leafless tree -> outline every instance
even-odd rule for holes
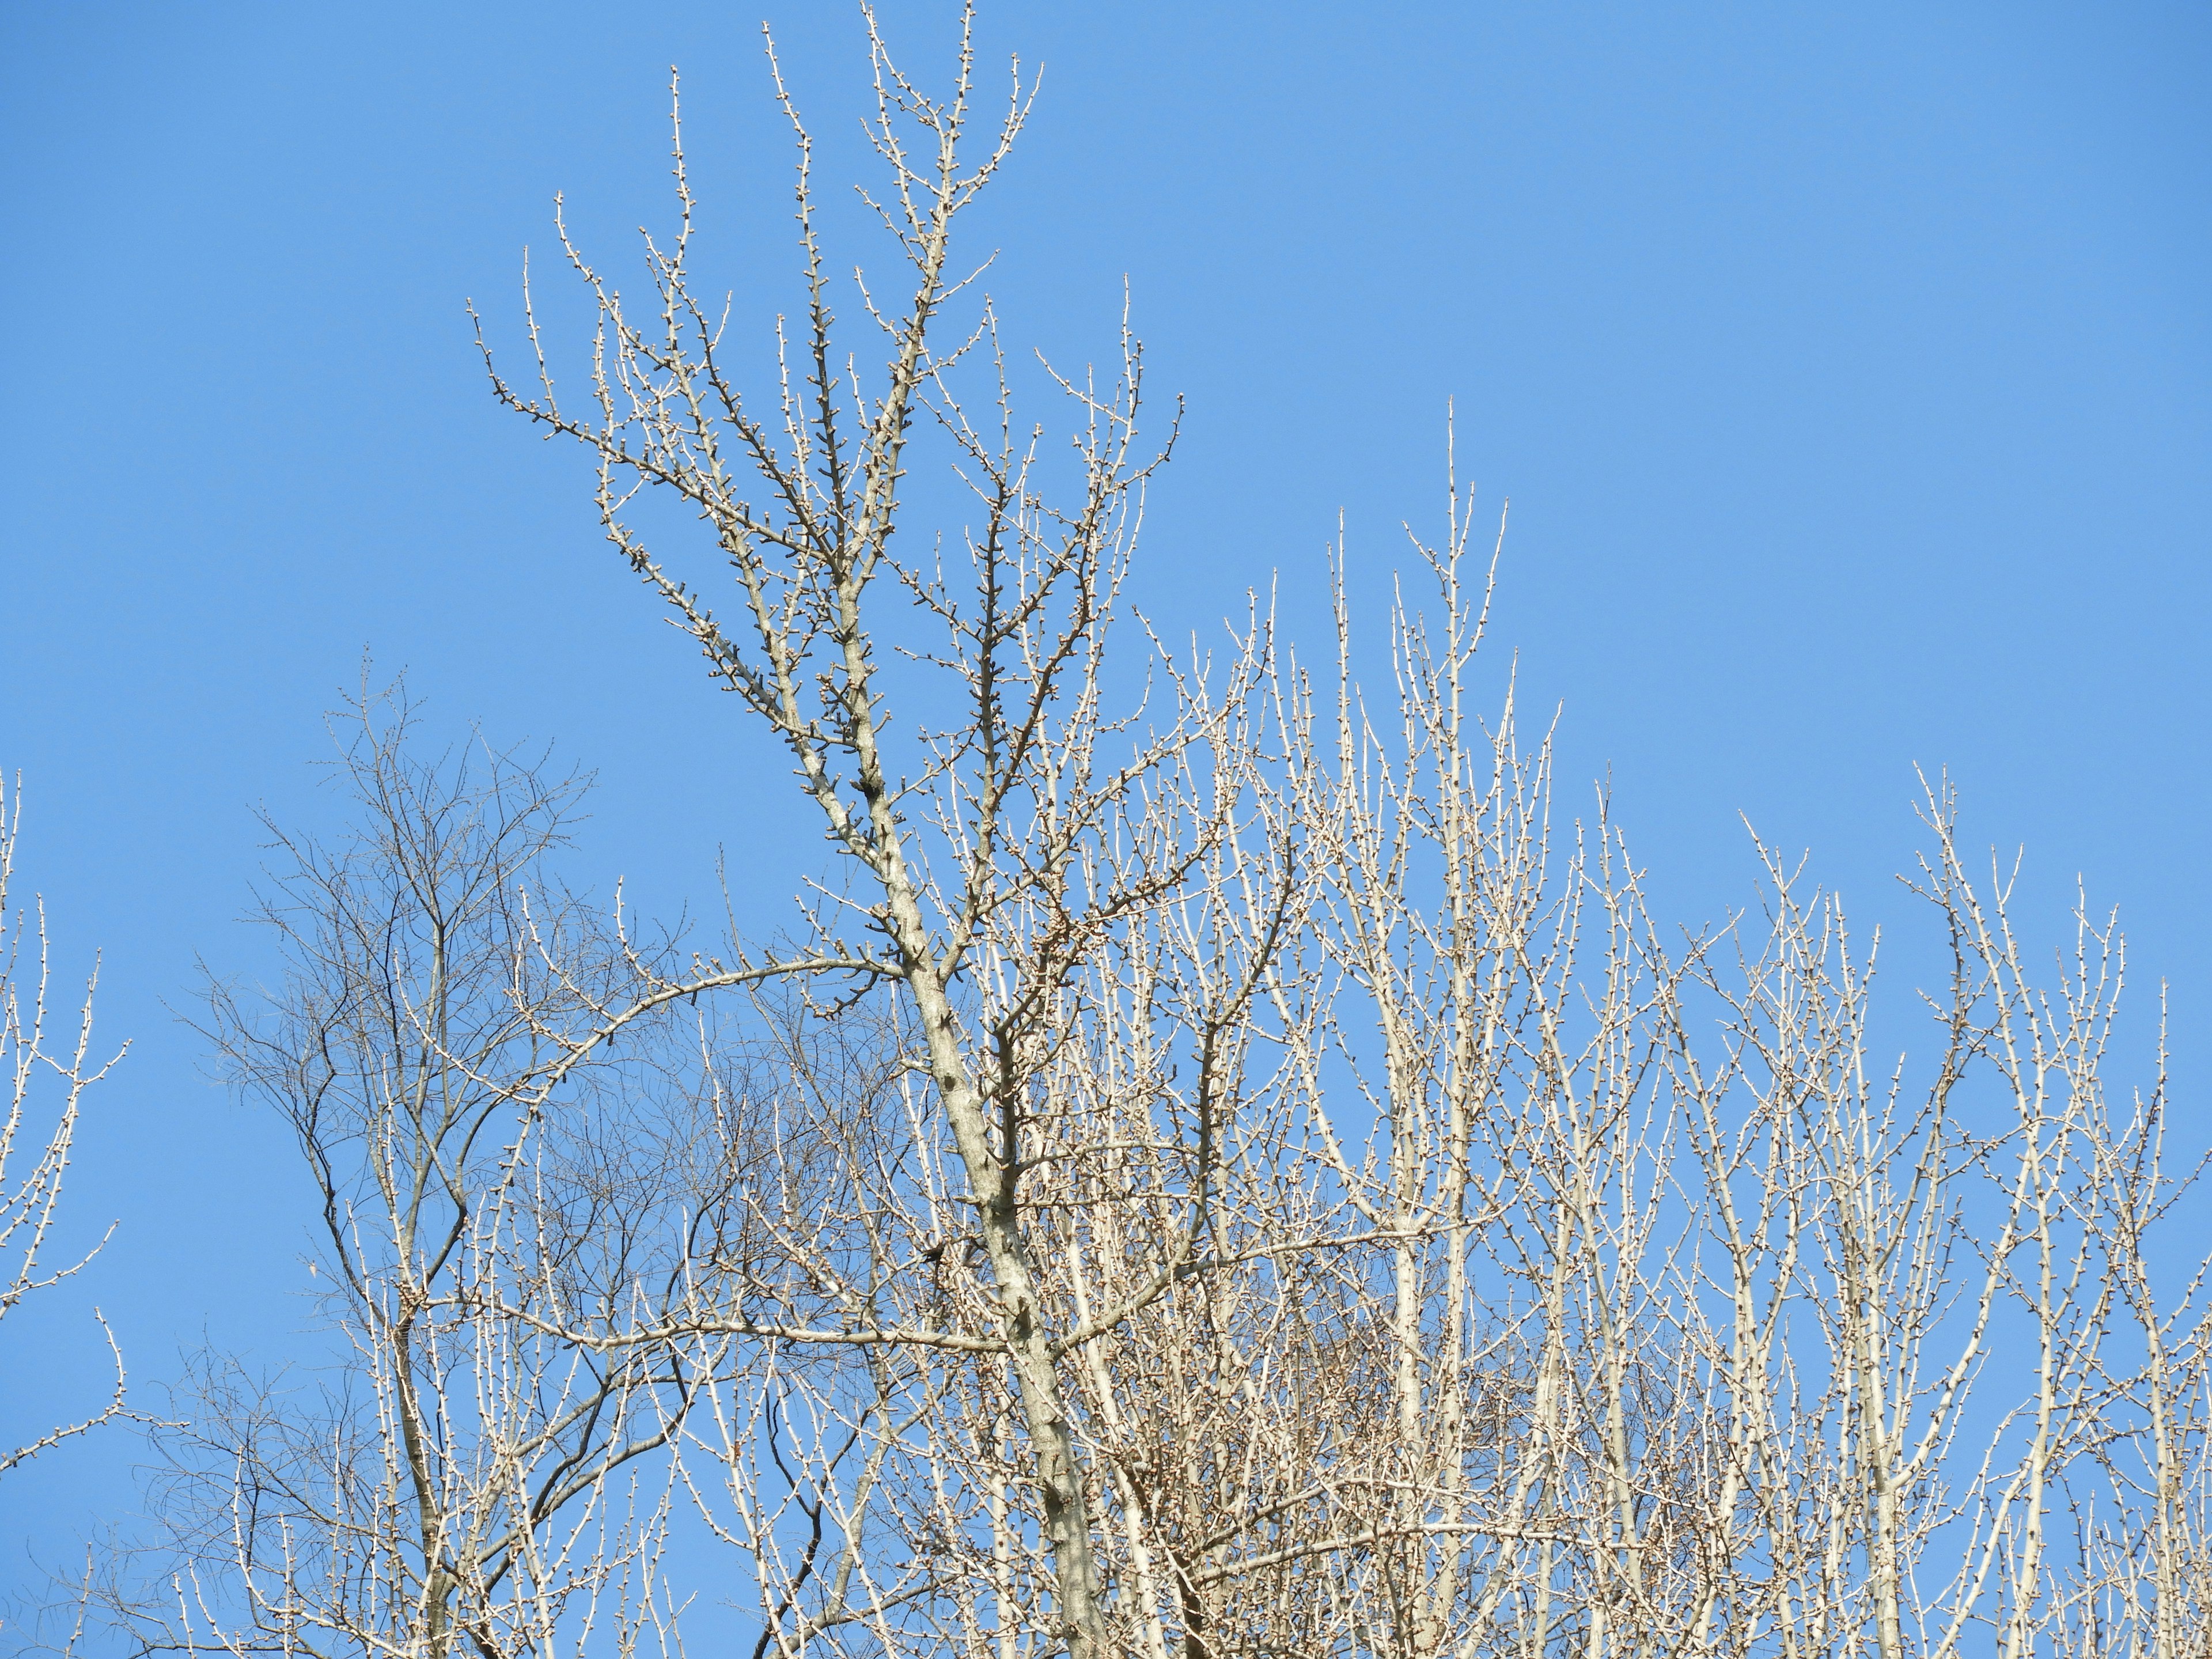
[[[0,781],[0,1059],[9,1095],[4,1121],[0,1121],[0,1321],[15,1312],[26,1298],[76,1274],[100,1248],[99,1243],[62,1267],[42,1259],[53,1228],[84,1097],[123,1056],[121,1048],[105,1060],[95,1058],[92,1042],[97,964],[86,980],[74,1038],[58,1049],[51,1044],[48,1021],[52,973],[43,901],[35,901],[28,927],[22,909],[9,908],[9,886],[21,826],[21,780],[12,801]],[[0,1476],[64,1442],[125,1416],[126,1377],[122,1357],[103,1315],[95,1307],[92,1313],[114,1361],[113,1393],[100,1412],[42,1431],[0,1455]]]
[[[602,316],[589,395],[580,407],[561,400],[543,349],[534,392],[492,373],[501,401],[596,456],[605,533],[703,653],[711,672],[785,749],[850,878],[824,890],[798,953],[708,971],[672,990],[828,972],[892,997],[915,1158],[870,1194],[867,1281],[836,1274],[829,1247],[801,1243],[824,1304],[796,1306],[775,1287],[738,1281],[686,1316],[691,1328],[792,1346],[898,1350],[869,1363],[925,1376],[964,1356],[973,1456],[1018,1459],[994,1490],[1018,1551],[1032,1522],[1051,1556],[1050,1590],[1034,1611],[1005,1574],[984,1631],[1048,1626],[1082,1659],[1120,1645],[1097,1548],[1105,1516],[1075,1393],[1086,1352],[1203,1269],[1213,1251],[1249,1099],[1266,982],[1301,903],[1294,842],[1260,772],[1271,645],[1258,616],[1213,665],[1153,652],[1154,699],[1142,726],[1106,707],[1105,654],[1152,458],[1137,449],[1141,358],[1128,334],[1114,380],[1053,376],[1077,416],[1067,495],[1058,498],[1036,434],[1020,428],[992,312],[944,344],[946,308],[970,281],[951,263],[953,222],[999,171],[1028,108],[1019,82],[971,159],[975,59],[965,28],[951,98],[929,99],[896,66],[869,17],[877,105],[872,135],[890,181],[877,207],[908,270],[896,306],[862,295],[890,359],[872,389],[842,368],[809,174],[810,140],[793,114],[807,320],[760,413],[732,379],[715,313],[694,293],[687,264],[693,204],[678,146],[680,228],[672,246],[647,243],[656,299],[641,322],[564,233],[562,242]],[[975,501],[963,576],[948,577],[927,543],[908,554],[901,492],[916,423],[935,430]],[[739,624],[726,629],[673,559],[646,544],[627,511],[644,489],[665,489],[698,514],[737,580]],[[1095,1212],[1075,1199],[1104,1160],[1133,1183],[1121,1201],[1149,1211],[1136,1250],[1096,1285],[1073,1277]],[[941,690],[896,726],[882,656],[902,649],[941,678]],[[961,399],[956,377],[981,368],[988,419]],[[881,1595],[865,1605],[880,1630],[890,1605]]]
[[[253,1376],[238,1359],[203,1356],[179,1392],[178,1422],[159,1433],[152,1533],[115,1552],[91,1589],[140,1650],[507,1656],[599,1627],[631,1644],[665,1612],[654,1573],[672,1491],[665,1453],[698,1385],[684,1353],[665,1344],[636,1344],[611,1357],[545,1334],[531,1318],[545,1305],[625,1310],[680,1278],[685,1225],[714,1211],[730,1172],[701,1166],[682,1072],[685,1039],[656,1048],[651,1021],[633,1020],[630,1053],[578,1059],[552,1037],[592,1019],[589,988],[635,981],[647,956],[555,880],[544,860],[563,840],[582,782],[474,742],[434,760],[410,753],[404,699],[365,700],[349,712],[338,767],[360,817],[335,846],[270,825],[276,861],[257,916],[278,945],[283,976],[264,992],[211,981],[206,1030],[234,1088],[294,1130],[321,1240],[309,1263],[339,1344],[320,1386]]]
[[[320,1215],[342,1381],[316,1395],[204,1365],[192,1428],[167,1433],[171,1606],[111,1598],[142,1646],[428,1656],[679,1643],[691,1584],[749,1606],[753,1656],[1455,1659],[1749,1655],[1823,1659],[2203,1653],[2212,1638],[2212,1363],[2202,1275],[2170,1283],[2168,1231],[2194,1174],[2167,1169],[2165,1066],[2124,1106],[2106,1081],[2124,972],[2118,931],[2081,904],[2072,954],[2046,979],[2014,931],[2012,872],[1968,855],[1948,784],[1928,786],[1913,902],[1945,951],[1924,1043],[1894,1056],[1867,937],[1797,862],[1753,840],[1759,904],[1698,933],[1664,928],[1606,796],[1578,819],[1556,806],[1552,744],[1481,657],[1500,548],[1455,471],[1371,659],[1340,581],[1334,663],[1297,660],[1259,599],[1209,652],[1130,617],[1122,597],[1158,449],[1139,444],[1141,356],[1125,316],[1110,375],[1018,368],[951,239],[1021,130],[1028,89],[981,118],[969,17],[945,99],[908,79],[868,14],[881,218],[901,278],[857,289],[884,362],[865,371],[838,331],[807,131],[769,57],[793,135],[802,319],[758,390],[690,266],[695,208],[678,127],[675,234],[644,243],[651,298],[632,305],[561,228],[599,327],[575,393],[524,291],[532,379],[485,359],[499,400],[592,458],[604,532],[756,729],[781,748],[830,850],[794,936],[691,951],[571,895],[550,866],[574,787],[502,754],[428,764],[366,712],[345,763],[368,827],[337,850],[287,836],[266,912],[289,966],[266,998],[217,989],[210,1030],[235,1082],[293,1125]],[[1064,453],[1015,408],[1032,384],[1069,413]],[[735,582],[724,620],[696,571],[719,562]],[[933,453],[957,488],[952,510],[916,476]]]
[[[1350,1201],[1398,1241],[1377,1262],[1365,1316],[1384,1342],[1393,1410],[1363,1425],[1368,1496],[1327,1540],[1332,1597],[1360,1612],[1351,1645],[1367,1652],[1949,1654],[1991,1642],[2002,1651],[2192,1651],[2202,1640],[2203,1317],[2193,1280],[2178,1303],[2152,1291],[2144,1229],[2188,1190],[2160,1169],[2164,1082],[2124,1120],[2108,1111],[2101,1074],[2123,978],[2116,934],[2080,914],[2075,955],[2055,985],[2038,985],[2008,918],[2009,877],[1972,878],[1947,789],[1930,789],[1923,816],[1934,845],[1912,884],[1950,944],[1949,982],[1928,1002],[1942,1041],[1919,1090],[1872,1069],[1873,951],[1854,952],[1841,906],[1765,848],[1765,915],[1668,951],[1643,907],[1640,878],[1604,813],[1561,857],[1551,851],[1547,749],[1521,754],[1511,715],[1482,732],[1460,713],[1489,590],[1463,584],[1470,530],[1455,493],[1448,544],[1416,551],[1441,585],[1430,619],[1401,610],[1395,628],[1395,702],[1376,710],[1344,681],[1334,766],[1308,763],[1305,820],[1323,830],[1325,889],[1314,933],[1340,970],[1329,992],[1352,1087],[1310,1086],[1314,1124]],[[2063,1561],[2051,1527],[2070,1512],[2082,1522],[2076,1560]],[[1348,1496],[1358,1464],[1325,1460]],[[1372,1124],[1364,1152],[1341,1124]]]
[[[605,535],[792,765],[838,860],[796,946],[705,961],[599,1001],[580,1054],[664,1003],[742,988],[764,1047],[714,1098],[765,1102],[793,1159],[738,1194],[750,1244],[693,1253],[681,1300],[645,1326],[564,1315],[544,1329],[612,1354],[646,1341],[689,1343],[697,1372],[728,1377],[687,1437],[686,1482],[713,1531],[747,1556],[768,1650],[1185,1653],[1948,1655],[1991,1640],[2009,1656],[2122,1639],[2164,1656],[2200,1639],[2205,1359],[2197,1301],[2160,1299],[2143,1240],[2177,1190],[2157,1168],[2164,1085],[2126,1119],[2106,1109],[2100,1070],[2119,985],[2116,937],[2089,927],[2074,971],[2039,988],[2008,921],[2008,881],[1970,875],[1947,791],[1930,790],[1921,892],[1953,951],[1932,1067],[1883,1082],[1872,1055],[1873,950],[1856,951],[1839,903],[1762,846],[1765,915],[1670,944],[1607,805],[1571,830],[1554,823],[1549,740],[1524,748],[1511,693],[1488,726],[1472,708],[1494,563],[1455,483],[1444,540],[1413,548],[1437,593],[1393,614],[1389,697],[1360,692],[1346,607],[1333,696],[1280,655],[1258,606],[1215,661],[1137,639],[1149,696],[1115,714],[1113,625],[1155,453],[1137,447],[1141,357],[1125,323],[1116,379],[1046,374],[1075,412],[1072,465],[1058,470],[1026,422],[989,301],[958,322],[953,223],[1001,167],[1029,106],[1021,84],[978,138],[970,29],[948,99],[928,98],[896,67],[868,15],[884,191],[869,198],[905,265],[900,296],[859,289],[887,360],[869,377],[837,343],[805,128],[793,110],[805,321],[757,398],[689,267],[694,209],[678,129],[676,235],[645,242],[652,301],[634,308],[562,230],[599,320],[586,394],[565,398],[526,298],[534,386],[486,361],[500,401],[594,457]],[[909,471],[933,438],[970,495],[954,574],[913,526]],[[684,505],[737,584],[726,626],[678,550],[646,538],[636,504],[655,492]],[[2070,1557],[2050,1535],[2058,1515],[2080,1517]]]

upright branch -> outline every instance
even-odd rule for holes
[[[51,1045],[48,1027],[51,969],[43,901],[34,902],[31,919],[9,905],[9,887],[21,823],[20,780],[12,803],[4,781],[0,781],[0,1070],[8,1094],[4,1121],[0,1121],[0,1321],[12,1314],[30,1297],[78,1273],[110,1236],[61,1266],[46,1258],[84,1096],[123,1056],[122,1048],[106,1060],[95,1060],[92,1044],[97,963],[88,975],[72,1039],[58,1050]],[[91,1313],[112,1358],[115,1381],[111,1396],[99,1411],[43,1431],[0,1455],[0,1476],[57,1445],[125,1415],[126,1376],[119,1348],[99,1308]]]

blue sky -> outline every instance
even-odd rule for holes
[[[2077,871],[2130,931],[2138,984],[2171,981],[2184,1085],[2212,1060],[2212,886],[2206,877],[2208,526],[2212,526],[2212,13],[2197,6],[1235,6],[1182,3],[991,7],[981,30],[992,76],[1011,52],[1045,71],[1032,127],[972,232],[1011,334],[1071,363],[1110,353],[1126,276],[1155,392],[1188,399],[1182,445],[1152,500],[1139,596],[1175,629],[1204,627],[1279,572],[1290,631],[1323,645],[1322,574],[1340,509],[1370,619],[1407,519],[1439,520],[1444,406],[1455,398],[1462,471],[1514,505],[1497,641],[1537,706],[1563,705],[1563,787],[1605,775],[1664,909],[1697,922],[1748,896],[1744,817],[1818,860],[1867,915],[1904,915],[1887,876],[1911,856],[1913,764],[1954,769],[1975,840],[2025,844],[2039,938],[2062,924]],[[665,73],[682,65],[706,264],[754,315],[791,305],[787,152],[768,102],[755,13],[707,4],[30,5],[0,6],[0,271],[9,324],[0,410],[0,767],[25,779],[24,885],[44,891],[65,977],[105,951],[102,1030],[135,1046],[82,1133],[71,1206],[79,1236],[124,1225],[72,1293],[9,1322],[7,1430],[58,1409],[99,1374],[83,1304],[100,1302],[149,1383],[201,1334],[276,1361],[299,1346],[302,1211],[285,1145],[205,1083],[183,1007],[197,958],[250,974],[261,945],[235,922],[259,858],[254,806],[312,824],[337,807],[314,787],[322,716],[370,650],[447,724],[551,740],[602,779],[578,869],[662,908],[708,893],[717,848],[761,878],[763,915],[815,848],[775,759],[752,744],[598,539],[583,465],[494,408],[470,342],[466,299],[514,345],[521,249],[546,247],[554,191],[603,264],[629,275],[633,226],[666,223]],[[865,49],[854,12],[818,3],[770,12],[830,183],[854,178]],[[127,1495],[134,1443],[111,1433],[0,1486],[0,1580]],[[886,26],[926,80],[943,60],[944,6],[890,4]]]

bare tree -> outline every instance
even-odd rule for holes
[[[1391,702],[1374,708],[1344,678],[1332,766],[1317,742],[1297,747],[1324,884],[1313,935],[1339,969],[1328,990],[1346,1076],[1330,1090],[1315,1054],[1311,1125],[1349,1202],[1392,1237],[1361,1297],[1391,1404],[1359,1422],[1361,1456],[1320,1455],[1340,1522],[1310,1545],[1360,1652],[1949,1654],[1990,1642],[2001,1651],[2189,1651],[2201,1639],[2203,1316],[2194,1280],[2177,1304],[2150,1290],[2143,1229],[2188,1189],[2160,1171],[2164,1083],[2124,1121],[2107,1111],[2101,1074],[2123,978],[2116,933],[2080,915],[2074,962],[2047,989],[2032,976],[2008,916],[2010,877],[1970,874],[1948,790],[1928,793],[1931,851],[1912,883],[1950,945],[1950,980],[1929,1002],[1942,1042],[1919,1091],[1872,1069],[1873,953],[1855,954],[1841,908],[1765,848],[1765,916],[1668,949],[1643,907],[1640,878],[1605,813],[1560,856],[1551,848],[1548,748],[1522,755],[1512,714],[1486,732],[1461,712],[1489,587],[1464,582],[1471,526],[1455,491],[1447,544],[1415,550],[1440,583],[1435,610],[1395,618]],[[2068,1561],[2051,1528],[2071,1510],[2082,1530]]]
[[[627,1644],[663,1613],[655,1573],[672,1494],[665,1452],[698,1384],[681,1351],[647,1342],[609,1357],[545,1334],[530,1318],[545,1305],[621,1310],[679,1279],[685,1222],[711,1210],[728,1172],[699,1166],[690,1085],[667,1086],[685,1047],[654,1048],[650,1021],[632,1021],[633,1051],[582,1062],[549,1037],[591,1019],[579,988],[634,981],[645,956],[559,884],[548,869],[583,785],[477,742],[428,762],[408,752],[409,707],[366,699],[348,713],[338,769],[361,818],[335,847],[270,826],[278,860],[258,915],[282,953],[282,982],[255,994],[211,980],[206,1030],[232,1085],[295,1131],[321,1240],[310,1262],[339,1341],[329,1379],[313,1389],[216,1354],[196,1361],[179,1393],[179,1422],[159,1434],[154,1535],[117,1554],[96,1593],[141,1650],[337,1651],[424,1659],[533,1651],[601,1624]]]
[[[1555,805],[1552,744],[1480,658],[1500,550],[1452,473],[1439,538],[1415,538],[1375,676],[1340,580],[1334,664],[1301,665],[1257,599],[1212,653],[1127,620],[1123,593],[1158,450],[1139,444],[1141,354],[1124,318],[1111,375],[1018,369],[951,238],[1021,130],[1028,90],[981,120],[968,14],[948,97],[919,91],[865,11],[896,290],[859,286],[884,361],[865,372],[837,330],[806,131],[769,56],[794,137],[801,323],[757,392],[689,265],[695,210],[678,126],[675,236],[644,244],[652,298],[634,307],[561,229],[599,322],[586,391],[571,396],[524,288],[534,385],[485,360],[500,401],[592,457],[605,536],[790,767],[830,850],[795,936],[693,951],[572,895],[549,866],[576,788],[503,754],[423,763],[367,708],[345,760],[366,828],[338,849],[289,836],[265,911],[289,967],[264,997],[216,988],[210,1028],[234,1080],[298,1133],[343,1360],[319,1395],[203,1365],[191,1428],[167,1433],[169,1603],[111,1597],[141,1646],[426,1656],[679,1643],[692,1584],[756,1610],[753,1655],[1542,1659],[1741,1654],[1819,1659],[2203,1653],[2212,1638],[2212,1370],[2202,1273],[2171,1285],[2163,1235],[2193,1176],[2167,1173],[2165,1068],[2124,1108],[2106,1082],[2124,970],[2117,929],[2080,908],[2072,955],[2045,979],[2014,930],[2012,872],[1966,853],[1948,784],[1926,787],[1913,902],[1946,951],[1920,1057],[1892,1055],[1868,939],[1799,864],[1754,839],[1758,907],[1688,935],[1662,927],[1606,796],[1578,821]],[[1030,380],[1069,413],[1064,454],[1015,408]],[[652,499],[681,506],[696,546],[647,538]],[[914,475],[933,452],[958,489],[951,517]],[[719,562],[735,582],[724,621],[694,570]]]
[[[990,302],[957,324],[953,224],[1001,167],[1029,106],[1019,82],[975,149],[971,19],[948,99],[917,90],[866,14],[885,191],[870,198],[905,267],[898,300],[860,288],[887,361],[869,377],[837,345],[805,128],[793,110],[805,321],[763,397],[748,397],[688,264],[695,210],[678,130],[675,238],[645,242],[652,302],[632,309],[562,228],[562,247],[599,313],[587,395],[563,398],[526,292],[535,386],[486,362],[501,402],[593,456],[605,533],[792,766],[839,862],[790,949],[739,951],[595,1000],[579,1058],[668,1003],[743,988],[753,1062],[714,1074],[708,1121],[747,1101],[788,1154],[735,1195],[744,1248],[708,1238],[656,1323],[541,1311],[544,1331],[611,1354],[671,1342],[722,1382],[686,1442],[685,1480],[709,1528],[746,1556],[769,1650],[1168,1653],[1948,1655],[1987,1641],[2012,1656],[2119,1638],[2174,1654],[2201,1632],[2203,1346],[2197,1301],[2154,1294],[2143,1237],[2174,1197],[2156,1164],[2164,1097],[2115,1119],[2100,1075],[2119,980],[2114,937],[2087,927],[2075,971],[2041,989],[2008,922],[2008,879],[1971,877],[1945,790],[1927,796],[1932,850],[1916,884],[1952,948],[1934,1061],[1913,1087],[1873,1061],[1873,948],[1856,953],[1840,905],[1764,846],[1765,915],[1670,943],[1605,801],[1588,824],[1554,824],[1549,739],[1523,748],[1511,693],[1488,726],[1472,708],[1494,566],[1455,483],[1443,541],[1414,545],[1436,597],[1393,614],[1389,696],[1360,692],[1345,606],[1333,698],[1281,657],[1258,606],[1215,661],[1138,641],[1148,691],[1116,715],[1110,635],[1152,468],[1137,443],[1141,357],[1125,321],[1115,380],[1046,373],[1076,416],[1064,471],[1024,421]],[[720,621],[680,551],[646,540],[635,504],[655,492],[683,504],[735,580],[736,623]],[[907,478],[930,438],[970,494],[964,524],[917,536]],[[2070,1557],[2050,1528],[2079,1517]]]
[[[98,980],[97,963],[87,978],[72,1039],[57,1051],[49,1040],[49,994],[52,975],[43,901],[35,901],[28,929],[22,909],[9,908],[9,887],[21,823],[20,779],[13,803],[0,781],[0,1064],[9,1094],[4,1121],[0,1122],[0,1321],[15,1312],[26,1298],[77,1273],[106,1240],[61,1267],[41,1259],[53,1228],[85,1092],[104,1079],[125,1050],[97,1060],[92,1046],[94,997]],[[99,1412],[40,1433],[0,1455],[0,1476],[66,1440],[125,1416],[126,1377],[122,1357],[103,1315],[96,1306],[92,1313],[114,1361],[115,1380],[112,1396]]]
[[[806,132],[794,117],[806,323],[760,414],[731,377],[715,313],[694,294],[687,265],[693,207],[678,143],[677,240],[646,246],[657,301],[641,323],[563,233],[562,245],[601,312],[590,398],[579,408],[560,400],[542,349],[534,393],[492,372],[501,401],[595,455],[606,535],[702,650],[712,674],[785,749],[851,880],[824,893],[797,954],[708,972],[672,990],[832,970],[894,996],[919,1166],[898,1173],[883,1200],[866,1289],[811,1266],[837,1316],[809,1317],[769,1286],[737,1283],[689,1325],[789,1346],[890,1348],[969,1357],[975,1388],[1006,1390],[1021,1475],[997,1487],[1018,1534],[1031,1516],[1053,1561],[1044,1622],[1081,1659],[1118,1646],[1097,1550],[1102,1507],[1074,1394],[1086,1352],[1201,1269],[1214,1244],[1220,1182],[1245,1103],[1264,984],[1301,901],[1291,838],[1259,771],[1269,635],[1258,617],[1212,667],[1154,653],[1155,702],[1142,727],[1107,711],[1104,654],[1153,457],[1137,450],[1141,357],[1127,333],[1115,380],[1053,376],[1078,422],[1068,495],[1056,506],[1036,434],[1018,429],[993,313],[943,343],[946,307],[970,281],[951,264],[952,225],[1000,167],[1028,107],[1019,82],[972,159],[973,53],[966,23],[951,98],[927,98],[896,68],[869,16],[877,106],[871,134],[890,182],[878,207],[909,276],[896,306],[862,295],[889,358],[872,389],[843,374],[817,233]],[[935,429],[975,501],[964,579],[946,578],[928,544],[906,552],[901,492],[916,423]],[[1080,1297],[1071,1273],[1090,1220],[1068,1166],[1127,1156],[1127,1203],[1153,1207],[1137,1255]],[[730,629],[626,515],[639,490],[665,489],[698,514],[737,580],[739,625]],[[943,693],[897,727],[880,655],[902,648],[943,677]],[[975,362],[985,371],[988,420],[957,394],[955,374]],[[900,628],[914,614],[936,625],[934,640]],[[1112,1079],[1103,1109],[1085,1084]],[[1000,1420],[979,1395],[973,1421]]]

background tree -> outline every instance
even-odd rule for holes
[[[700,1135],[665,1075],[685,1053],[651,1045],[662,1028],[640,1017],[623,1060],[556,1040],[593,1018],[592,988],[634,979],[640,951],[549,875],[544,859],[563,842],[584,782],[474,741],[430,760],[409,751],[411,711],[403,696],[361,701],[343,717],[338,772],[359,814],[347,838],[331,846],[270,824],[277,858],[256,916],[277,942],[284,977],[266,991],[210,981],[205,1030],[230,1084],[293,1129],[322,1235],[312,1261],[339,1349],[327,1380],[258,1376],[226,1355],[199,1355],[178,1393],[177,1423],[157,1434],[154,1533],[113,1553],[96,1593],[140,1651],[337,1651],[426,1659],[534,1650],[581,1626],[623,1634],[653,1618],[669,1492],[665,1453],[697,1385],[681,1351],[647,1342],[609,1357],[545,1334],[532,1317],[548,1304],[630,1318],[679,1279],[686,1224],[711,1210],[729,1172],[697,1164]]]

